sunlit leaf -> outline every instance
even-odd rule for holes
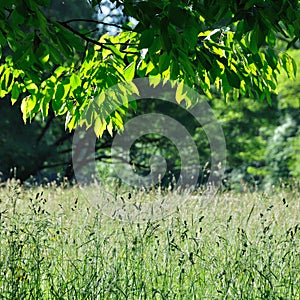
[[[178,104],[180,104],[182,100],[184,100],[186,96],[186,93],[183,92],[184,83],[182,80],[178,85],[176,91],[175,97]]]
[[[125,68],[124,73],[124,77],[126,81],[130,81],[134,78],[135,74],[135,70],[136,64],[137,63],[133,62],[131,63]]]
[[[70,78],[70,84],[72,89],[76,89],[79,85],[80,87],[82,82],[79,76],[77,74],[73,73]]]

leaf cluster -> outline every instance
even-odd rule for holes
[[[106,128],[111,134],[114,129],[123,129],[123,118],[130,107],[129,100],[136,91],[136,87],[131,84],[115,95],[106,95],[103,91],[120,82],[127,82],[136,77],[151,77],[176,80],[180,80],[211,98],[211,87],[215,86],[227,100],[232,96],[236,100],[244,96],[272,102],[271,94],[277,93],[276,81],[282,67],[290,77],[295,77],[296,65],[293,59],[285,52],[280,53],[275,49],[277,37],[283,37],[288,43],[287,47],[291,46],[298,40],[300,31],[300,18],[299,1],[265,1],[261,0],[241,1],[181,0],[169,1],[154,0],[148,1],[114,0],[110,2],[122,10],[124,15],[136,19],[136,24],[115,25],[119,30],[115,36],[105,34],[96,40],[88,31],[75,29],[71,21],[64,21],[48,18],[42,10],[49,5],[50,0],[8,0],[0,4],[0,49],[9,48],[9,54],[1,57],[0,76],[1,83],[0,98],[10,93],[13,105],[20,98],[24,121],[31,119],[38,113],[42,113],[43,117],[47,117],[50,104],[56,115],[64,115],[66,119],[66,127],[70,130],[79,125],[93,126],[97,136],[101,136]],[[101,7],[102,1],[89,1],[92,7]],[[179,89],[177,97],[187,99]]]

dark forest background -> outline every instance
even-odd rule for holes
[[[239,187],[242,182],[254,186],[264,186],[274,184],[281,180],[285,182],[292,178],[300,178],[300,118],[299,114],[300,100],[300,79],[290,80],[283,74],[279,79],[279,95],[273,95],[273,103],[261,102],[248,99],[231,100],[226,103],[222,97],[216,93],[213,100],[208,100],[223,128],[227,146],[227,157],[226,176],[224,184],[229,187]],[[24,125],[21,111],[19,106],[11,106],[11,100],[7,97],[0,100],[0,173],[2,181],[12,177],[25,181],[40,183],[65,178],[73,181],[72,161],[71,152],[73,132],[66,131],[63,118],[55,117],[51,110],[46,120],[36,117],[30,124]],[[141,174],[149,172],[149,158],[154,154],[161,154],[167,159],[169,172],[175,174],[180,168],[180,160],[177,152],[167,139],[159,137],[145,136],[138,141],[132,149],[132,162]],[[198,145],[203,166],[209,158],[209,148],[202,129],[194,126],[193,121],[185,112],[175,107],[171,108],[158,101],[145,101],[140,102],[136,112],[128,113],[128,120],[136,115],[151,112],[167,112],[190,128],[190,131]],[[117,10],[111,11],[108,5],[104,12],[94,11],[84,1],[68,1],[68,9],[62,1],[52,1],[51,6],[46,12],[49,17],[53,16],[61,20],[76,18],[88,18],[92,15],[96,19],[112,21],[124,21]],[[96,156],[99,163],[99,171],[105,179],[113,174],[109,165],[111,161],[109,151],[113,138],[107,133],[102,138],[98,140],[96,146],[97,152]],[[300,69],[300,52],[296,43],[293,49],[289,49],[289,54],[295,59]],[[100,31],[104,30],[103,26],[95,28],[91,26],[90,30]],[[167,185],[172,178],[166,177],[162,183]],[[105,18],[105,12],[111,16]],[[82,24],[78,23],[79,29]]]

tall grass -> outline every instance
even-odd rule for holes
[[[276,189],[268,193],[248,192],[241,194],[230,193],[218,194],[212,199],[205,199],[197,194],[177,194],[176,197],[185,197],[185,204],[179,207],[170,216],[160,220],[137,223],[132,221],[123,222],[109,218],[96,209],[90,207],[77,188],[68,188],[61,186],[24,189],[12,181],[0,190],[0,299],[300,299],[300,194],[299,187]],[[143,194],[137,193],[132,195],[137,202]]]

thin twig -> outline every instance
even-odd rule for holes
[[[121,42],[117,43],[113,43],[107,42],[103,43],[96,40],[92,39],[88,37],[84,34],[79,32],[64,22],[57,22],[61,25],[76,35],[80,37],[84,40],[91,43],[99,46],[109,50],[113,50],[106,46],[107,45],[121,45],[132,46],[136,46],[139,44],[133,43],[135,44]]]
[[[106,22],[100,21],[89,19],[73,18],[75,19],[72,19],[62,22],[66,24],[74,22],[85,22],[99,24],[106,26],[110,26],[115,27],[120,29],[124,29],[125,28],[121,25],[116,24],[112,23],[108,23]],[[134,31],[133,28],[132,31]]]

